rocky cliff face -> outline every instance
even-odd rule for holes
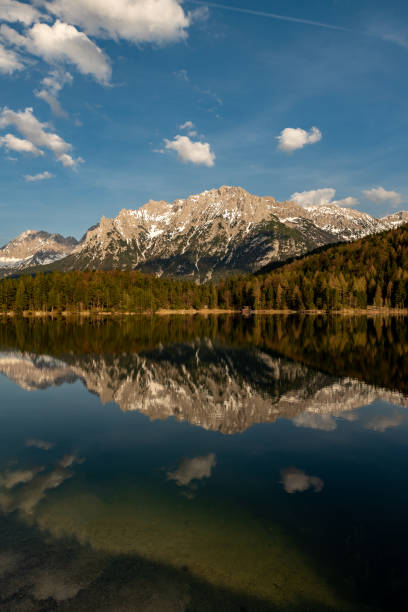
[[[123,411],[139,411],[153,420],[172,418],[208,429],[230,434],[244,431],[256,423],[273,422],[280,418],[294,419],[295,425],[323,429],[335,429],[334,416],[345,415],[378,399],[408,408],[408,398],[402,394],[375,387],[353,379],[330,376],[284,358],[274,356],[255,348],[241,350],[218,345],[204,339],[190,344],[175,345],[143,353],[117,356],[107,355],[68,356],[61,360],[46,356],[8,352],[0,353],[0,372],[28,391],[81,380],[89,391],[98,395],[103,403],[116,402]]]
[[[138,269],[145,272],[195,279],[201,282],[233,272],[254,272],[273,262],[281,262],[327,244],[358,239],[367,235],[393,228],[408,222],[408,212],[401,212],[378,220],[365,213],[333,205],[303,207],[294,202],[278,202],[274,198],[255,196],[238,187],[224,186],[171,203],[150,201],[136,211],[123,209],[115,219],[102,218],[99,224],[89,230],[79,244],[73,239],[63,239],[40,232],[26,232],[0,250],[0,260],[11,269],[14,257],[19,268],[54,262],[47,268],[65,270],[94,268],[115,269]],[[36,260],[32,259],[36,242]],[[20,242],[28,248],[19,248]],[[44,234],[47,238],[40,244]]]
[[[66,269],[107,268],[129,269],[134,268],[157,274],[192,278],[202,281],[234,271],[254,271],[272,261],[281,261],[332,241],[332,236],[305,220],[305,224],[297,226],[281,223],[274,213],[274,200],[251,195],[240,188],[223,187],[216,190],[207,191],[173,203],[151,201],[137,210],[122,210],[115,219],[103,218],[98,226],[88,232],[83,243],[77,247],[70,257],[60,263]]]
[[[10,272],[18,271],[33,266],[49,264],[70,254],[78,244],[78,241],[72,237],[65,238],[59,234],[52,234],[42,231],[27,230],[1,248],[0,249],[0,274]]]
[[[386,230],[408,221],[408,215],[378,220],[365,213],[332,205],[303,207],[293,202],[277,202],[274,198],[254,196],[240,188],[223,186],[173,203],[151,201],[136,210],[122,210],[115,219],[103,218],[98,226],[88,232],[84,240],[71,255],[60,263],[65,269],[106,268],[134,268],[153,273],[192,278],[203,281],[232,272],[255,272],[267,264],[284,261],[330,243],[354,240],[375,232]]]

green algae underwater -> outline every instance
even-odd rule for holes
[[[128,321],[15,321],[0,325],[0,591],[0,610],[55,610],[227,611],[382,610],[401,601],[405,581],[404,548],[408,541],[405,517],[408,501],[404,484],[407,462],[405,381],[398,367],[406,347],[404,322],[285,317],[245,320],[228,317],[175,318]],[[376,348],[364,357],[364,346]],[[319,363],[319,346],[325,358]]]

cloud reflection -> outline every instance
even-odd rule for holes
[[[51,598],[59,602],[74,598],[78,593],[82,587],[79,583],[73,580],[69,573],[63,570],[45,570],[47,569],[36,572],[32,577],[33,585],[32,591],[34,598],[41,601]]]
[[[26,441],[25,446],[28,447],[33,447],[38,448],[44,450],[50,450],[56,446],[54,445],[56,444],[45,441],[37,439],[30,439]]]
[[[378,415],[371,418],[365,425],[366,428],[374,431],[383,433],[388,429],[397,427],[401,425],[405,420],[405,415],[398,413],[387,415]]]
[[[201,480],[205,478],[210,478],[212,470],[216,464],[216,457],[214,453],[210,453],[210,454],[189,459],[184,459],[179,466],[177,470],[167,472],[167,480],[174,480],[178,486],[188,486],[193,480]]]
[[[296,427],[302,427],[325,431],[333,431],[337,429],[337,424],[333,416],[329,414],[324,414],[308,412],[304,412],[297,416],[293,421]]]
[[[4,475],[0,475],[0,486],[3,486],[7,489],[11,489],[21,484],[25,484],[31,482],[34,478],[39,472],[43,471],[44,467],[37,467],[30,469],[19,469],[11,471],[6,471]]]
[[[5,513],[9,513],[18,510],[26,514],[31,514],[40,501],[44,498],[47,491],[58,488],[64,481],[71,478],[74,474],[67,468],[76,463],[81,463],[84,461],[75,455],[67,455],[59,461],[54,469],[45,473],[43,467],[30,470],[18,470],[6,473],[0,484],[7,489],[13,489],[18,483],[20,486],[16,490],[8,492],[0,492],[0,510]]]
[[[282,483],[285,491],[290,494],[297,492],[304,492],[313,487],[315,493],[321,492],[324,486],[324,481],[319,477],[306,474],[305,472],[294,467],[289,467],[282,470],[281,473]]]

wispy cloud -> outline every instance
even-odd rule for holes
[[[63,110],[57,96],[66,83],[67,84],[71,85],[73,81],[72,75],[68,72],[61,70],[52,70],[49,75],[42,80],[42,89],[34,91],[35,95],[49,104],[50,107],[54,114],[59,117],[68,118],[68,114]]]
[[[405,25],[381,21],[377,19],[369,25],[367,33],[371,36],[378,38],[386,42],[394,44],[404,48],[408,50],[408,29]]]
[[[278,20],[302,24],[324,28],[343,31],[351,31],[350,29],[340,26],[317,21],[293,17],[272,13],[239,7],[235,7],[217,3],[201,1],[202,0],[188,0],[189,3],[203,5],[212,8],[253,15]]]
[[[393,190],[385,190],[382,186],[378,186],[377,188],[368,189],[363,191],[363,195],[369,200],[375,203],[380,203],[380,204],[388,202],[394,206],[397,206],[403,202],[403,195]]]
[[[75,159],[68,153],[72,150],[72,145],[63,140],[57,133],[48,130],[50,126],[46,123],[42,123],[33,115],[33,110],[30,106],[23,111],[15,112],[5,106],[0,112],[0,129],[10,126],[15,127],[24,138],[18,138],[12,135],[7,135],[3,138],[8,139],[5,143],[8,148],[17,151],[26,151],[38,155],[44,153],[42,147],[52,151],[57,159],[66,167],[73,167],[75,170],[80,162],[84,161],[80,158]],[[0,144],[4,141],[0,138]]]
[[[24,179],[28,182],[36,182],[46,180],[53,178],[54,178],[55,175],[47,171],[44,171],[44,172],[36,174],[37,175],[25,175]]]

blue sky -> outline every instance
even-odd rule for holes
[[[339,201],[379,216],[408,207],[407,71],[408,49],[408,5],[405,1],[361,0],[239,0],[214,4],[172,0],[44,0],[31,2],[0,0],[0,244],[26,229],[41,229],[79,236],[102,216],[115,216],[121,208],[136,208],[151,198],[171,200],[225,184],[239,185],[253,193],[284,200],[297,193],[299,203]],[[278,19],[261,13],[285,16],[299,21]]]

